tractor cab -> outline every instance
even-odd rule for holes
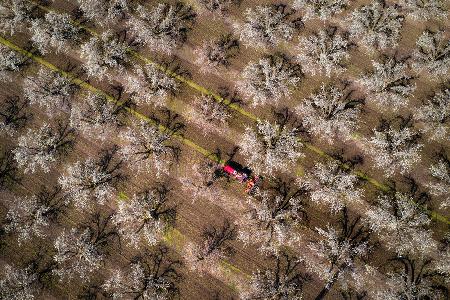
[[[246,187],[245,192],[249,194],[254,190],[256,186],[260,181],[260,177],[252,175],[252,171],[248,168],[243,166],[236,162],[232,161],[228,161],[223,165],[223,170],[228,176],[233,178],[242,183],[246,183]]]

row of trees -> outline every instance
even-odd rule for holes
[[[368,267],[358,268],[357,264],[370,252],[371,247],[366,240],[369,233],[375,235],[402,258],[435,251],[439,244],[431,238],[429,217],[418,210],[410,201],[418,202],[413,195],[399,193],[379,195],[373,208],[361,220],[370,220],[372,225],[356,226],[360,220],[350,221],[345,209],[347,205],[362,198],[355,176],[335,164],[317,164],[299,188],[289,189],[283,182],[273,191],[258,191],[238,231],[226,221],[221,228],[207,228],[202,245],[192,245],[188,260],[195,270],[203,270],[232,254],[226,242],[236,237],[244,241],[259,241],[266,251],[279,250],[280,245],[299,242],[298,237],[293,233],[296,226],[307,219],[305,208],[306,199],[330,207],[333,213],[343,212],[342,225],[316,229],[320,237],[307,246],[318,258],[309,260],[308,272],[318,272],[327,284],[317,298],[323,297],[336,282],[353,278]],[[100,132],[97,137],[107,139],[106,127],[112,133],[125,126],[125,109],[133,104],[119,105],[100,95],[87,95],[87,101],[79,104],[71,100],[78,95],[69,82],[57,73],[43,71],[42,77],[50,80],[40,82],[41,76],[27,76],[26,90],[32,90],[23,102],[7,101],[1,116],[5,128],[19,130],[30,116],[16,117],[17,112],[26,112],[28,103],[50,108],[53,93],[57,95],[60,107],[71,113],[70,124],[56,122],[37,129],[31,129],[20,137],[18,147],[2,156],[1,183],[18,180],[15,174],[16,164],[26,172],[47,171],[73,146],[75,132],[72,127],[88,134],[95,128]],[[158,174],[165,173],[179,155],[179,148],[168,139],[182,128],[178,125],[166,126],[170,129],[162,133],[147,123],[139,122],[119,134],[125,147],[108,149],[94,158],[76,162],[68,166],[59,179],[62,198],[60,209],[71,203],[82,210],[95,203],[102,204],[115,195],[124,179],[122,166],[126,162],[138,171],[157,170]],[[259,123],[256,129],[247,128],[242,145],[243,153],[248,157],[250,165],[262,173],[272,175],[290,167],[302,156],[299,134],[304,128],[315,135],[317,123],[324,122],[323,136],[338,129],[338,135],[348,136],[354,129],[363,101],[354,98],[348,90],[348,83],[342,85],[324,86],[298,109],[299,113],[317,118],[300,124],[290,121],[286,113],[279,115],[275,124],[265,121]],[[159,191],[145,191],[132,197],[130,202],[119,207],[117,214],[95,221],[89,226],[65,231],[58,238],[55,274],[68,279],[72,273],[80,277],[99,268],[98,261],[103,261],[107,255],[105,244],[119,235],[131,246],[137,247],[143,242],[155,244],[167,223],[173,222],[174,207],[166,208]],[[338,73],[346,67],[342,64],[351,46],[346,34],[330,27],[302,41],[304,50],[316,44],[325,46],[328,59],[316,51],[300,63],[283,55],[272,55],[248,66],[243,87],[262,104],[271,98],[281,101],[308,71],[306,65],[313,65],[324,74]],[[382,169],[389,169],[387,173],[407,173],[418,160],[419,136],[409,118],[400,118],[381,122],[367,142],[370,153]],[[374,94],[379,93],[387,97],[396,96],[404,102],[414,89],[405,61],[390,57],[359,82]],[[109,73],[108,68],[126,65],[132,43],[108,33],[89,40],[83,47],[88,69],[101,75]],[[27,240],[27,235],[42,235],[53,214],[52,202],[40,206],[38,195],[23,200],[33,213],[20,211],[22,207],[11,209],[8,232],[18,231],[20,239]],[[129,80],[136,98],[146,103],[162,103],[165,98],[176,91],[174,80],[150,65],[135,70],[138,80]],[[282,295],[295,298],[308,276],[298,276],[291,280],[289,271],[279,282],[282,266],[253,275],[250,297]],[[130,290],[132,283],[146,282],[145,267],[130,263],[130,271],[118,272],[104,286],[110,295],[155,295],[153,290],[142,292],[140,284]],[[44,19],[33,18],[32,23],[42,21],[42,29],[35,39],[36,45],[42,44],[42,52],[48,51],[48,47],[64,48],[64,35],[76,34],[71,27],[54,30],[61,20],[67,23],[69,19],[55,17],[47,14]],[[226,66],[240,43],[230,37],[203,47],[204,59],[217,62],[216,66]],[[278,6],[272,10],[260,9],[262,17],[254,18],[255,24],[267,16],[275,16],[275,20],[288,20],[289,26],[279,26],[280,34],[297,29],[301,24],[285,6]],[[425,104],[439,112],[420,117],[420,125],[426,127],[429,118],[446,130],[445,105],[447,89]],[[431,189],[440,195],[448,182],[446,156],[430,169],[435,185]],[[162,5],[155,10],[167,15],[183,15],[182,19],[193,21],[192,13],[176,6]],[[423,282],[423,294],[444,291],[437,283],[447,274],[439,268],[437,277]],[[223,116],[227,111],[210,98],[203,97],[205,115]],[[153,35],[156,24],[148,26],[158,15],[143,8],[139,19]],[[399,298],[398,279],[410,277],[397,270],[393,273],[389,294]],[[110,8],[115,10],[119,19],[128,14],[127,3],[123,1]],[[416,63],[434,51],[422,46],[414,58]],[[22,217],[30,231],[15,229],[14,221]],[[388,238],[399,233],[391,228],[402,228],[405,234],[392,243]],[[427,263],[425,268],[434,274],[438,264]],[[285,258],[288,271],[291,267],[288,256],[279,255],[278,263]],[[350,121],[348,127],[339,127],[339,118]],[[145,82],[145,95],[140,87],[132,86],[137,82]],[[115,229],[98,234],[98,227]],[[160,50],[170,52],[181,43]],[[171,41],[184,39],[173,33]],[[406,282],[412,293],[416,293],[411,282]],[[390,86],[399,81],[400,85],[389,91]],[[366,101],[382,102],[376,96]],[[334,103],[328,106],[327,93]],[[3,68],[7,74],[15,68]],[[252,37],[261,33],[248,31]],[[171,286],[162,280],[161,286]],[[342,253],[337,260],[334,253]],[[157,286],[158,293],[165,289]],[[169,214],[161,213],[168,208]],[[84,257],[77,261],[74,256]]]
[[[45,264],[43,257],[38,257],[24,267],[17,267],[10,265],[6,265],[0,281],[0,296],[4,299],[33,299],[41,296],[42,290],[46,288],[46,282],[44,278],[48,278],[52,276],[71,276],[78,272],[87,282],[86,271],[101,268],[104,252],[97,252],[104,248],[90,229],[83,231],[72,230],[68,233],[64,233],[54,242],[58,253],[54,256],[56,263]],[[179,294],[178,283],[183,279],[180,272],[181,262],[170,258],[170,252],[166,247],[160,246],[144,254],[129,259],[123,268],[112,270],[109,278],[99,287],[92,287],[87,289],[86,293],[78,295],[82,298],[91,297],[95,298],[100,296],[117,299],[126,299],[131,296],[137,299],[172,299]]]
[[[252,99],[252,105],[258,105],[279,102],[281,98],[288,97],[293,89],[303,78],[303,72],[323,72],[327,75],[344,70],[343,60],[348,56],[348,50],[353,46],[344,35],[339,34],[336,27],[331,27],[308,38],[303,38],[300,47],[299,64],[281,53],[262,58],[258,63],[250,63],[243,71],[238,88],[246,99]],[[444,74],[449,67],[448,48],[442,31],[432,31],[426,30],[418,40],[418,47],[411,59],[392,56],[382,56],[380,62],[374,61],[374,69],[355,82],[364,87],[367,93],[366,101],[372,103],[383,110],[397,111],[406,106],[415,89],[413,69],[437,76]],[[329,128],[342,128],[341,137],[346,139],[351,132],[357,129],[357,115],[360,100],[349,99],[344,87],[330,87],[320,93],[311,96],[316,112],[307,106],[308,98],[298,109],[299,114],[305,119],[303,126],[310,127],[320,137],[327,135],[329,140],[334,140]],[[128,50],[131,44],[122,38],[106,31],[101,37],[94,37],[82,47],[82,54],[87,60],[85,67],[89,76],[104,77],[109,69],[124,66],[130,58]],[[152,104],[163,105],[166,97],[175,94],[178,88],[177,83],[152,64],[135,68],[134,74],[129,75],[126,90],[134,94],[133,99],[139,104]],[[416,119],[424,124],[424,128],[435,128],[437,133],[433,137],[444,138],[448,125],[446,114],[446,87],[441,91],[437,91],[433,101],[424,104],[422,109],[417,112]],[[215,68],[229,65],[229,58],[234,56],[239,43],[229,35],[199,49],[200,60],[209,62]],[[16,70],[22,63],[21,59],[4,48],[5,62],[5,72]],[[26,86],[34,87],[29,90],[32,101],[39,101],[44,107],[49,104],[45,97],[33,97],[37,92],[32,82],[42,85],[49,83],[31,77]],[[55,89],[61,89],[61,105],[73,94],[71,86],[62,81],[53,85]],[[73,26],[64,15],[57,17],[49,14],[49,21],[59,17],[66,26]],[[315,97],[332,98],[333,106],[323,104]],[[39,77],[48,78],[59,75],[42,71]],[[53,29],[64,26],[51,23],[48,28]],[[56,42],[64,41],[54,34]],[[313,115],[326,113],[323,117]],[[345,99],[336,100],[345,96]]]
[[[273,267],[255,273],[251,278],[249,288],[240,295],[244,299],[266,299],[270,298],[283,299],[302,299],[303,291],[315,274],[326,283],[314,299],[324,299],[333,286],[339,284],[343,299],[353,299],[352,295],[358,299],[372,298],[377,299],[419,299],[423,297],[433,297],[437,299],[445,299],[448,293],[448,279],[449,269],[442,260],[420,255],[406,254],[394,256],[383,268],[386,275],[381,278],[376,269],[367,264],[368,258],[377,247],[372,238],[373,232],[367,225],[362,225],[359,218],[351,218],[344,208],[339,223],[335,226],[328,225],[325,229],[317,227],[318,238],[308,243],[308,251],[304,251],[303,257],[299,258],[285,253],[281,253],[274,257]],[[448,243],[445,239],[441,245],[440,252],[446,258],[449,254]],[[374,278],[382,279],[385,283],[374,282]]]

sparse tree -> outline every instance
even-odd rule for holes
[[[370,4],[361,7],[352,12],[351,18],[351,23],[349,27],[350,34],[353,39],[359,41],[364,47],[370,51],[374,49],[383,50],[396,47],[400,38],[400,32],[404,21],[404,17],[400,12],[400,8],[397,4],[387,5],[384,0],[376,0]]]
[[[296,86],[302,80],[303,74],[300,65],[292,62],[283,53],[262,57],[258,62],[250,62],[244,69],[241,75],[242,79],[237,86],[241,93],[247,98],[252,100],[252,106],[271,104],[275,105],[283,98],[289,97],[291,93],[290,89]]]
[[[40,169],[45,173],[48,173],[53,166],[65,155],[72,149],[75,142],[75,136],[74,131],[68,124],[58,120],[57,125],[51,126],[45,122],[40,128],[34,129],[30,129],[23,135],[18,138],[18,146],[13,150],[15,159],[19,167],[24,169],[24,173],[34,173]]]
[[[37,274],[33,273],[29,267],[25,268],[17,268],[10,265],[6,264],[2,273],[3,273],[0,279],[0,299],[17,300],[34,300],[38,290],[35,284],[37,280]]]
[[[433,141],[436,140],[450,141],[449,133],[450,131],[450,87],[445,87],[435,92],[433,96],[424,101],[415,114],[415,119],[421,122],[424,130],[428,135],[429,139]]]
[[[199,0],[200,4],[208,11],[211,13],[218,14],[221,16],[225,15],[233,6],[239,6],[242,0]]]
[[[17,240],[19,245],[30,240],[33,236],[44,238],[48,235],[48,229],[51,221],[55,220],[58,214],[62,212],[64,205],[62,198],[59,195],[59,189],[49,190],[44,187],[37,195],[18,197],[11,199],[5,222],[4,228],[7,233],[17,233]]]
[[[380,290],[374,295],[374,299],[379,300],[414,299],[430,299],[441,300],[448,299],[449,292],[448,287],[448,280],[450,273],[439,270],[437,261],[427,257],[423,258],[415,259],[406,255],[407,256],[397,256],[390,260],[390,267],[387,271],[386,288]]]
[[[222,259],[230,257],[234,252],[233,248],[227,244],[228,242],[234,240],[236,237],[236,227],[230,224],[231,223],[226,218],[222,226],[218,227],[210,226],[204,229],[202,235],[202,241],[200,245],[196,245],[190,242],[185,249],[184,254],[190,268],[195,271],[199,271],[201,275],[208,272],[213,273]]]
[[[48,12],[44,18],[36,19],[31,22],[31,28],[30,28],[32,35],[31,40],[33,43],[39,50],[42,54],[46,54],[50,52],[52,47],[57,53],[68,51],[81,40],[81,29],[72,23],[70,16],[67,14],[61,14],[54,12]]]
[[[351,170],[342,168],[337,161],[330,161],[326,163],[316,163],[313,169],[303,177],[298,180],[301,186],[308,190],[312,202],[323,207],[328,208],[331,212],[335,214],[341,211],[344,207],[360,203],[363,197],[363,190],[358,187],[358,180],[357,176],[351,173]]]
[[[121,134],[122,139],[126,142],[121,151],[123,157],[130,165],[134,170],[140,173],[155,172],[156,170],[156,176],[160,176],[164,173],[168,173],[170,166],[178,160],[181,149],[177,146],[170,142],[171,135],[175,133],[167,128],[163,131],[160,131],[158,127],[142,120],[135,122],[133,128],[130,128]]]
[[[240,41],[246,46],[262,48],[270,47],[274,47],[284,41],[290,41],[294,35],[303,25],[300,18],[293,18],[294,11],[290,9],[284,4],[273,4],[271,5],[256,6],[255,8],[248,8],[245,12],[245,16],[246,20],[244,24],[235,25],[235,29],[239,36]]]
[[[247,202],[249,209],[241,218],[238,222],[240,230],[237,237],[246,244],[250,244],[259,243],[261,251],[271,253],[278,253],[279,249],[282,245],[288,245],[298,241],[298,236],[295,232],[296,226],[307,221],[307,215],[305,210],[306,194],[304,189],[293,188],[289,183],[278,180],[275,187],[272,191],[264,191],[258,190],[253,197],[248,197]]]
[[[279,122],[272,124],[266,120],[258,121],[255,129],[247,127],[239,143],[242,153],[246,158],[246,164],[252,168],[257,173],[261,174],[263,173],[272,176],[275,171],[281,171],[291,167],[296,163],[298,159],[304,156],[301,150],[303,144],[299,139],[300,128],[295,126],[290,126],[285,122]]]
[[[306,20],[317,18],[323,21],[327,20],[332,17],[342,12],[348,8],[350,0],[294,0],[293,7],[296,9],[304,12],[303,18]]]
[[[20,30],[26,27],[32,19],[32,14],[36,6],[36,5],[25,0],[5,0],[0,3],[0,32],[4,34],[8,34],[13,35],[16,30]]]
[[[71,126],[78,130],[87,137],[104,141],[117,133],[120,128],[125,125],[128,114],[127,109],[130,105],[130,101],[123,101],[111,102],[103,95],[89,93],[85,98],[75,103],[72,108],[70,118]]]
[[[41,67],[38,73],[34,76],[28,76],[24,81],[24,92],[25,98],[29,100],[31,104],[37,104],[41,109],[42,107],[50,118],[62,111],[69,111],[75,95],[78,90],[78,86],[73,83],[69,79],[58,72],[50,70],[44,67]]]
[[[438,257],[439,258],[434,261],[433,266],[438,272],[442,274],[446,274],[446,276],[445,278],[447,283],[450,281],[450,276],[448,275],[447,274],[450,274],[450,233],[448,230],[441,239],[440,241],[439,248]]]
[[[303,99],[301,103],[296,109],[297,114],[301,117],[302,123],[307,132],[320,138],[331,144],[336,140],[340,138],[345,140],[349,138],[352,133],[358,128],[358,120],[364,100],[355,98],[353,95],[354,90],[349,88],[351,82],[346,82],[339,84],[331,84],[327,85],[323,84],[319,90],[307,98]]]
[[[1,44],[0,47],[0,82],[9,82],[13,81],[14,75],[23,69],[28,63],[28,59],[19,53]]]
[[[225,177],[218,163],[212,161],[206,158],[203,162],[197,163],[192,164],[191,168],[187,172],[187,176],[184,176],[179,179],[181,183],[182,190],[188,192],[192,197],[193,202],[197,199],[201,198],[206,199],[213,201],[219,197],[225,196],[223,190],[218,188],[215,184],[221,177]]]
[[[190,30],[195,19],[196,15],[190,6],[178,2],[173,5],[160,3],[150,9],[140,5],[136,8],[136,13],[130,17],[128,24],[132,33],[137,37],[137,41],[141,42],[148,46],[153,50],[163,52],[169,54],[174,50],[182,45],[187,39],[187,34]]]
[[[84,67],[89,77],[95,77],[100,79],[112,75],[108,72],[112,70],[116,72],[124,72],[124,66],[130,61],[129,44],[120,36],[111,31],[107,31],[98,36],[94,36],[88,41],[81,46],[81,58],[86,60]]]
[[[180,87],[178,82],[174,78],[167,75],[168,74],[156,66],[151,64],[147,64],[143,66],[136,65],[133,70],[133,73],[127,76],[127,85],[126,87],[128,92],[132,93],[132,99],[139,105],[151,104],[157,106],[164,106],[168,97],[176,94]]]
[[[410,73],[410,68],[408,62],[408,58],[400,59],[393,57],[383,55],[380,62],[372,61],[373,66],[373,70],[360,78],[357,82],[361,84],[367,91],[367,95],[366,99],[374,104],[381,110],[398,111],[399,109],[407,106],[409,101],[408,98],[412,96],[417,86],[413,82],[414,77]]]
[[[432,237],[433,233],[429,228],[431,223],[431,219],[423,210],[412,194],[392,191],[390,192],[382,193],[377,197],[375,205],[371,206],[366,213],[366,220],[370,227],[377,235],[387,248],[394,251],[399,255],[411,254],[412,255],[424,255],[432,252],[436,250],[437,244]]]
[[[129,10],[128,5],[129,0],[111,0],[113,1],[105,0],[77,0],[81,10],[86,18],[100,24],[101,26],[105,26],[117,21],[125,18]]]
[[[56,252],[54,256],[54,260],[57,264],[56,268],[53,270],[53,274],[59,277],[60,281],[67,280],[69,281],[76,277],[80,278],[83,282],[87,282],[92,274],[103,266],[105,258],[109,255],[107,248],[108,245],[117,240],[117,233],[110,222],[111,216],[103,218],[97,212],[93,217],[89,224],[81,226],[80,228],[73,228],[69,231],[63,231],[56,239],[54,245]]]
[[[239,41],[233,38],[231,34],[221,36],[218,40],[211,40],[206,42],[199,48],[194,51],[197,56],[196,63],[200,66],[200,70],[204,73],[218,73],[221,67],[227,67],[231,64],[230,60],[236,57],[239,52]]]
[[[165,231],[174,224],[176,216],[176,207],[167,203],[170,201],[168,195],[170,191],[166,185],[160,184],[151,189],[144,190],[143,192],[136,194],[129,200],[120,202],[117,211],[113,217],[113,222],[118,228],[119,233],[129,245],[135,248],[139,248],[143,242],[151,246],[156,245],[161,239]]]
[[[448,14],[445,1],[441,0],[402,0],[398,2],[405,11],[406,11],[406,15],[416,21],[439,20],[444,20],[447,18]]]
[[[450,40],[444,38],[444,31],[440,30],[437,31],[425,30],[416,42],[416,48],[413,53],[413,67],[419,72],[424,72],[427,76],[431,76],[433,78],[437,78],[441,76],[445,77],[448,73],[450,69]]]
[[[303,299],[303,288],[305,284],[310,281],[310,276],[301,271],[302,262],[300,258],[283,253],[274,259],[275,261],[274,266],[266,269],[262,271],[258,271],[251,276],[250,283],[247,289],[240,293],[241,298],[246,300],[257,299],[299,300]]]
[[[343,63],[343,61],[349,58],[348,52],[352,45],[349,41],[346,34],[339,34],[336,27],[329,27],[324,30],[322,30],[307,37],[301,37],[298,47],[298,54],[297,59],[301,64],[304,71],[314,76],[325,74],[328,78],[333,74],[338,75],[347,69]]]
[[[236,96],[236,93],[231,93],[225,89],[218,94],[203,94],[200,96],[195,97],[194,104],[186,112],[187,119],[201,129],[200,132],[205,136],[211,135],[213,133],[224,135],[230,130],[229,126],[223,126],[229,124],[233,116],[233,109],[239,107],[237,106],[243,102]]]
[[[442,197],[441,200],[440,207],[444,209],[450,206],[450,159],[444,152],[440,152],[437,156],[434,164],[431,165],[429,169],[432,180],[426,185],[429,189],[430,194],[437,197]]]
[[[90,157],[83,162],[78,161],[66,168],[65,174],[59,177],[58,182],[61,186],[66,198],[66,202],[73,202],[76,208],[81,209],[89,209],[94,201],[101,205],[113,197],[117,190],[118,185],[126,179],[121,169],[123,164],[122,160],[117,157],[117,146],[100,151],[98,157],[94,159]]]
[[[1,150],[0,155],[0,191],[4,189],[9,188],[15,184],[20,182],[20,178],[17,173],[18,173],[16,161],[14,160],[14,156],[12,151],[6,148]]]
[[[17,135],[18,131],[25,127],[26,123],[29,121],[32,116],[32,114],[27,111],[29,103],[26,99],[23,99],[16,96],[6,96],[3,101],[0,102],[0,133],[4,132],[5,133],[10,136]]]
[[[159,299],[164,300],[172,299],[179,294],[178,283],[181,279],[178,269],[181,265],[180,261],[170,259],[168,256],[168,249],[164,247],[160,247],[152,253],[147,253],[141,257],[137,257],[131,261],[127,268],[115,269],[110,279],[105,282],[102,287],[112,299],[127,299],[131,297],[134,299]]]
[[[225,124],[230,120],[231,116],[230,108],[222,102],[217,101],[212,95],[203,95],[197,98],[199,105],[200,114],[204,120],[210,123],[219,124]]]
[[[371,233],[369,229],[360,223],[360,217],[351,219],[346,208],[344,208],[337,228],[328,224],[326,229],[316,228],[319,237],[308,244],[309,249],[313,252],[313,257],[305,256],[305,261],[307,265],[307,270],[315,274],[326,283],[316,298],[316,300],[323,299],[337,282],[343,285],[352,280],[360,265],[365,265],[365,261],[369,255],[372,249],[371,238]]]
[[[420,152],[423,146],[419,141],[421,136],[413,126],[411,121],[411,117],[406,118],[399,116],[397,118],[389,120],[381,119],[378,126],[373,129],[373,136],[366,140],[367,144],[366,151],[373,159],[377,167],[384,170],[385,176],[391,176],[397,173],[404,175],[408,173],[412,168],[416,164],[420,161],[421,157]]]

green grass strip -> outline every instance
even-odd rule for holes
[[[1,36],[0,37],[0,42],[11,49],[18,52],[23,55],[48,68],[53,71],[57,72],[79,86],[94,93],[105,97],[109,101],[119,105],[123,104],[112,96],[105,92],[95,87],[83,80],[78,78],[72,74],[63,70],[62,70],[51,63],[45,60],[41,57],[34,54],[18,46]],[[156,122],[147,116],[131,108],[126,107],[126,110],[135,117],[157,127],[159,131],[172,134],[170,135],[184,144],[205,156],[219,163],[223,162],[216,155],[192,141],[184,137],[180,134],[172,131],[164,125],[156,123]]]
[[[167,75],[174,78],[195,90],[203,94],[212,96],[217,102],[222,103],[255,122],[260,120],[257,116],[238,105],[201,85],[172,71],[150,59],[129,48],[126,51],[134,57],[142,61],[147,64],[151,64],[156,68],[162,71]],[[351,170],[353,174],[354,174],[361,179],[368,182],[377,188],[383,191],[389,191],[391,188],[365,173],[357,170]],[[324,151],[308,142],[304,141],[299,137],[299,141],[304,144],[307,149],[322,157],[336,161],[345,169],[349,170],[350,166],[342,163],[331,156]],[[421,209],[429,215],[433,219],[444,223],[450,225],[450,220],[436,212],[427,209],[421,206]],[[72,20],[72,23],[82,29],[94,36],[100,36],[97,32],[83,25],[79,22]],[[34,3],[41,9],[48,12],[52,12],[53,10],[47,7],[43,6],[36,2],[32,1]],[[200,149],[196,150],[208,157],[207,150],[203,151]],[[216,157],[212,157],[213,161],[222,162]],[[353,133],[354,136],[360,137],[359,133]],[[183,143],[191,144],[190,140]]]
[[[109,101],[116,103],[121,104],[118,100],[105,92],[78,78],[70,73],[62,70],[44,59],[16,45],[2,36],[0,34],[0,43],[19,53],[52,70],[59,73],[76,84],[94,93],[102,95]],[[167,230],[163,238],[169,245],[172,245],[181,250],[184,244],[186,239],[180,231],[172,227]],[[202,147],[196,144],[192,141],[178,134],[174,134],[173,136],[191,148],[211,159],[219,163],[223,162],[218,157]],[[156,124],[156,122],[146,116],[131,108],[126,108],[129,112],[140,119],[144,120],[152,125],[157,126],[160,131],[166,132],[170,130],[161,124]],[[222,259],[221,264],[226,264],[229,268],[237,271],[241,274],[246,274],[235,266],[223,260]],[[123,192],[120,192],[118,196],[120,201],[126,201],[130,198]]]

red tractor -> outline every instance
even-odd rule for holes
[[[260,183],[261,179],[259,176],[255,176],[251,174],[253,172],[248,168],[244,167],[238,163],[233,161],[227,161],[222,168],[225,173],[229,176],[237,180],[241,183],[245,183],[246,187],[245,192],[251,194],[254,190]]]

